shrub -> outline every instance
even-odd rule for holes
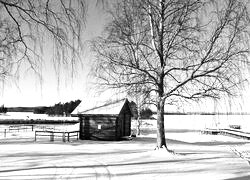
[[[145,108],[141,110],[140,114],[142,119],[147,119],[151,118],[151,117],[153,114],[152,110],[149,108]]]

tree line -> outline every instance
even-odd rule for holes
[[[69,116],[76,107],[80,104],[81,100],[78,99],[78,100],[68,102],[64,103],[59,102],[53,106],[49,107],[39,107],[34,109],[34,113],[37,114],[47,114],[51,116]]]
[[[35,114],[47,114],[51,116],[69,116],[76,107],[80,104],[81,100],[78,99],[78,100],[62,103],[60,102],[52,106],[46,107],[48,106],[30,107],[8,107],[8,108],[3,105],[0,108],[0,113],[15,112],[32,112]]]
[[[80,104],[81,100],[78,99],[78,100],[62,103],[60,102],[54,105],[49,107],[45,106],[35,107],[10,107],[8,108],[3,105],[0,108],[0,113],[15,112],[32,112],[35,114],[47,114],[51,116],[69,116],[78,105]],[[130,107],[134,118],[137,119],[140,114],[140,118],[145,119],[146,119],[150,118],[153,114],[152,110],[149,108],[144,108],[140,110],[139,111],[137,105],[135,102],[131,101],[130,103]]]
[[[7,111],[7,109],[3,104],[0,108],[0,113],[6,113]]]

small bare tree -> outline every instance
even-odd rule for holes
[[[48,46],[51,49],[49,53],[53,55],[54,66],[57,71],[63,65],[69,66],[73,73],[74,71],[74,66],[77,60],[80,51],[82,47],[81,40],[81,35],[85,20],[85,14],[86,6],[84,0],[7,0],[0,0],[0,80],[4,80],[8,76],[14,74],[13,69],[18,69],[21,63],[27,63],[35,72],[39,72],[39,69],[43,63],[42,55],[44,52],[44,47]]]
[[[127,92],[128,96],[129,96],[135,101],[136,105],[137,112],[136,123],[136,135],[141,135],[141,128],[142,124],[141,113],[142,110],[148,102],[148,100],[149,98],[145,96],[144,92],[143,94],[141,87],[140,89],[140,86],[135,86],[134,88]]]
[[[225,95],[233,96],[244,80],[242,76],[243,68],[247,64],[249,51],[249,31],[248,2],[237,0],[224,0],[214,1],[206,0],[202,1],[198,0],[148,0],[144,1],[130,0],[124,0],[116,4],[110,12],[112,20],[106,27],[104,36],[97,39],[93,42],[93,49],[96,54],[96,66],[95,75],[101,80],[100,83],[108,88],[116,88],[130,91],[139,86],[144,94],[148,96],[157,108],[157,148],[167,147],[166,144],[164,124],[164,106],[167,104],[172,104],[180,102],[184,99],[197,101],[204,98],[219,98]]]

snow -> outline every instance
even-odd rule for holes
[[[78,117],[65,117],[53,116],[49,116],[46,114],[35,114],[31,112],[8,112],[5,114],[1,114],[0,112],[0,120],[31,120],[31,119],[36,120],[36,119],[41,120],[69,120],[67,121],[71,120],[73,121],[78,120]]]
[[[217,135],[205,135],[198,132],[173,131],[166,134],[168,146],[168,148],[174,150],[177,154],[175,155],[168,153],[164,150],[160,150],[154,151],[156,139],[154,134],[149,134],[137,137],[130,141],[98,141],[82,140],[63,143],[62,141],[51,142],[45,139],[35,142],[30,136],[30,140],[19,138],[19,141],[2,141],[0,144],[0,179],[4,180],[13,179],[96,179],[112,179],[116,180],[127,179],[199,179],[242,179],[250,179],[249,165],[246,161],[238,157],[230,148],[232,146],[237,146],[239,150],[250,152],[250,144],[248,141]]]
[[[34,131],[29,130],[9,133],[6,138],[0,133],[0,180],[10,180],[59,179],[101,179],[124,180],[128,179],[145,180],[160,179],[177,180],[181,179],[204,180],[217,180],[250,179],[249,165],[246,159],[241,158],[231,149],[236,149],[240,152],[249,157],[250,151],[250,141],[219,135],[206,135],[199,132],[197,126],[194,128],[187,128],[187,123],[180,124],[182,120],[175,117],[175,124],[171,124],[167,119],[166,123],[167,131],[166,135],[168,148],[174,151],[176,154],[167,153],[165,149],[154,150],[156,145],[155,122],[151,120],[143,122],[142,131],[142,135],[129,141],[102,141],[80,140],[73,139],[69,142],[63,142],[60,138],[51,143],[48,137],[40,138],[34,142]],[[65,131],[73,131],[79,129],[79,124],[73,125],[40,125],[34,127],[35,130],[40,130],[44,128]],[[6,129],[6,126],[1,125],[0,130]],[[179,122],[178,128],[175,128]],[[134,128],[134,121],[132,126]]]
[[[122,108],[127,101],[126,99],[117,100],[115,101],[111,101],[107,103],[107,102],[105,103],[99,99],[100,100],[96,101],[91,100],[92,103],[81,102],[75,109],[71,114],[73,115],[82,114],[106,114],[104,115],[113,114],[118,115],[122,109]]]
[[[206,128],[221,128],[219,129],[228,128],[230,124],[231,125],[240,125],[242,129],[242,130],[250,132],[250,126],[249,122],[250,116],[249,114],[241,115],[166,115],[164,116],[165,122],[165,127],[171,129],[183,129],[183,128],[187,129],[200,130]],[[147,121],[148,123],[154,125],[152,126],[156,127],[156,121]],[[154,118],[156,118],[156,115],[154,115]]]

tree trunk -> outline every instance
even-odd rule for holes
[[[141,110],[141,101],[138,100],[139,99],[138,97],[136,102],[137,102],[138,109],[137,107],[137,135],[136,133],[137,136],[141,134],[141,114],[140,116]]]
[[[164,120],[164,100],[160,100],[157,105],[157,146],[158,150],[160,148],[167,148],[166,143],[165,135]]]
[[[141,134],[141,123],[142,125],[140,116],[138,116],[137,121],[137,135],[136,133],[137,136]]]

